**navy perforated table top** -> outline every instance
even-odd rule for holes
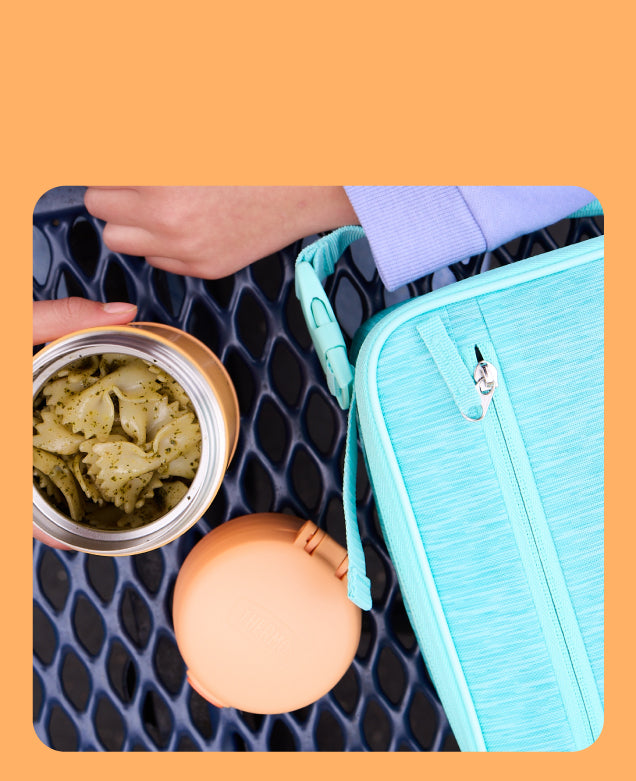
[[[200,522],[175,542],[147,554],[113,558],[53,550],[34,541],[34,724],[41,741],[55,749],[77,751],[331,751],[458,750],[410,629],[391,564],[382,541],[369,484],[361,467],[358,474],[359,519],[372,589],[374,610],[364,614],[362,637],[354,662],[340,683],[317,703],[287,715],[261,716],[211,706],[188,686],[172,628],[171,598],[178,569],[191,549],[210,529],[231,518],[253,512],[284,512],[312,520],[344,545],[341,484],[346,415],[328,393],[294,293],[293,271],[296,254],[313,236],[225,279],[209,281],[173,275],[150,267],[142,259],[111,253],[101,240],[101,224],[83,209],[83,188],[54,188],[39,201],[34,214],[34,300],[78,295],[101,300],[129,300],[139,305],[138,320],[162,322],[188,331],[208,345],[223,361],[236,387],[241,415],[241,431],[237,451],[218,495]],[[602,217],[563,221],[492,252],[472,258],[389,294],[378,279],[366,240],[357,241],[346,253],[326,286],[347,339],[363,321],[384,307],[491,267],[603,233]]]

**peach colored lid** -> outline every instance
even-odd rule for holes
[[[346,571],[347,551],[311,522],[280,514],[259,514],[239,517],[214,529],[193,548],[179,572],[174,592],[173,615],[177,643],[188,668],[188,681],[204,698],[216,705],[260,714],[289,712],[312,703],[328,692],[341,679],[353,660],[360,640],[361,612],[347,597]]]

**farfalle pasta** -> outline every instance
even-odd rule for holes
[[[162,369],[140,358],[123,354],[109,353],[72,362],[54,375],[43,387],[34,402],[33,468],[36,485],[58,509],[75,521],[106,529],[135,528],[158,518],[178,503],[185,495],[198,467],[201,451],[201,431],[191,403],[183,388]]]

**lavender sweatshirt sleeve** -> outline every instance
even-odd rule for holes
[[[500,246],[516,237],[551,224],[581,208],[595,198],[589,191],[578,187],[544,186],[470,186],[466,187],[444,186],[348,186],[345,190],[367,236],[381,278],[389,291],[449,264]]]

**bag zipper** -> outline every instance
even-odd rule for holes
[[[437,315],[433,315],[417,328],[458,406],[458,410],[465,419],[482,427],[506,506],[558,681],[576,749],[583,749],[594,741],[602,729],[603,711],[591,667],[559,562],[514,410],[499,368],[495,350],[484,331],[474,346],[474,354],[463,358]],[[468,365],[471,360],[474,366],[472,377]]]

